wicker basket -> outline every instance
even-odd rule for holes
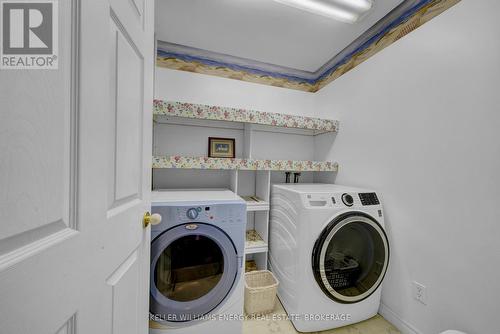
[[[245,298],[244,300],[245,310],[248,315],[258,315],[270,313],[274,310],[276,299],[277,290],[279,283],[273,274],[267,270],[261,270],[259,271],[254,271],[245,273]]]

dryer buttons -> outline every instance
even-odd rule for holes
[[[363,206],[374,205],[379,205],[380,203],[376,193],[359,193],[359,197],[361,202]]]

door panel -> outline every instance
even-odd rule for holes
[[[71,70],[72,60],[76,56],[71,44],[71,39],[78,39],[71,33],[76,24],[72,9],[76,4],[76,0],[59,4],[59,24],[66,29],[61,29],[60,62],[58,71],[2,71],[0,85],[1,96],[0,147],[0,253],[0,266],[9,266],[38,253],[42,250],[66,239],[76,228],[75,212],[71,206],[76,196],[76,187],[74,181],[77,176],[76,161],[78,154],[76,144],[78,109],[71,103],[75,98],[75,93],[71,88],[75,86],[77,78]],[[25,84],[16,86],[16,82]]]
[[[76,327],[75,323],[76,315],[73,315],[57,332],[56,334],[72,334],[76,333],[75,331]]]
[[[142,20],[143,15],[144,11],[144,0],[131,0],[133,3],[135,9],[136,9],[138,17]]]
[[[108,136],[106,141],[108,145],[107,159],[110,172],[107,181],[107,217],[106,228],[112,233],[119,233],[119,239],[115,239],[111,245],[108,271],[112,269],[108,279],[108,294],[111,298],[108,311],[112,314],[112,333],[146,333],[148,326],[148,295],[144,293],[144,289],[149,290],[149,255],[150,239],[149,228],[144,233],[141,225],[137,224],[146,210],[150,211],[149,192],[150,194],[152,103],[152,78],[154,59],[153,27],[150,19],[147,26],[138,21],[133,1],[109,1],[109,9],[107,13],[109,37],[106,44],[109,56],[109,106],[107,117]],[[154,1],[148,1],[148,17],[151,18]]]
[[[144,24],[144,17],[143,13],[146,3],[142,4],[140,0],[130,0],[126,1],[120,0],[109,0],[112,14],[117,17],[119,21],[126,25],[125,29],[132,40],[136,43],[138,50],[144,50],[144,44],[142,38],[147,28]],[[154,2],[152,2],[149,6],[154,6]]]
[[[152,105],[152,79],[154,60],[153,28],[150,19],[146,27],[138,18],[133,1],[112,1],[109,4],[108,18],[110,35],[107,47],[110,63],[108,71],[110,75],[109,85],[110,95],[107,121],[108,129],[108,152],[107,158],[110,172],[107,182],[107,196],[108,204],[106,227],[113,233],[119,232],[119,239],[115,240],[111,248],[110,269],[115,269],[108,280],[108,295],[112,296],[112,301],[108,304],[113,318],[112,333],[146,333],[148,328],[148,294],[144,294],[144,289],[149,290],[149,258],[150,240],[149,227],[143,234],[141,225],[137,224],[146,210],[150,211],[149,192],[150,194]],[[148,9],[147,15],[151,20],[154,1],[147,1]],[[135,309],[129,306],[134,305]]]
[[[153,0],[145,0],[140,17],[132,1],[88,0],[59,1],[59,70],[13,70],[0,72],[0,321],[2,334],[101,333],[132,333],[146,334],[148,330],[148,307],[150,230],[142,227],[142,216],[150,207],[151,140],[154,54]]]
[[[140,277],[139,273],[140,267],[138,259],[138,252],[134,251],[107,280],[107,284],[111,286],[112,302],[112,333],[117,334],[135,334],[141,332],[138,326],[141,322],[139,318],[142,314],[139,308],[139,292],[137,288],[140,283]],[[130,307],[132,305],[137,307]]]
[[[143,83],[140,79],[143,75],[144,65],[143,56],[123,30],[123,25],[115,21],[118,19],[114,16],[111,25],[112,36],[111,55],[111,64],[112,76],[111,83],[112,99],[111,103],[112,107],[111,115],[112,129],[114,133],[114,144],[110,153],[113,169],[109,179],[111,183],[111,208],[141,197],[141,180],[143,148],[142,137],[143,95]]]

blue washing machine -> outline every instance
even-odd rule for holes
[[[154,191],[152,195],[152,212],[162,215],[162,222],[152,227],[150,290],[150,333],[173,333],[177,334],[194,333],[236,333],[241,332],[243,313],[243,296],[244,292],[243,275],[244,252],[246,221],[246,203],[230,190],[176,190]]]

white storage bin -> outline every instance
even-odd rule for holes
[[[244,300],[245,310],[248,315],[258,315],[273,312],[276,301],[276,296],[279,283],[273,274],[267,270],[261,270],[259,271],[254,271],[245,273],[245,298]]]

